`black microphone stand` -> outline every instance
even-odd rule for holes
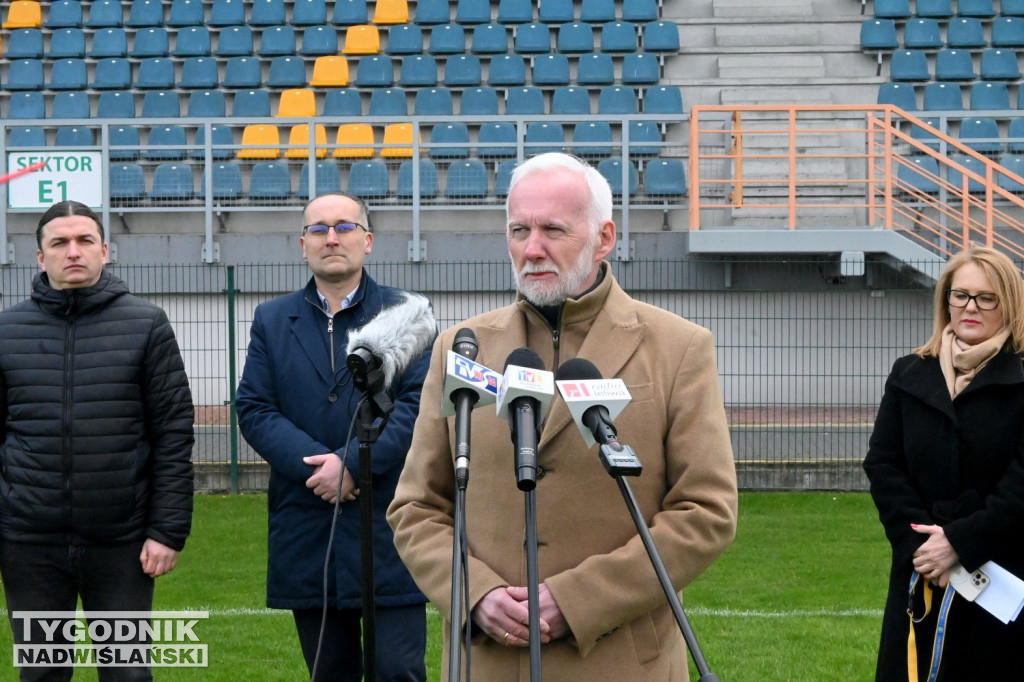
[[[470,644],[468,636],[464,637],[460,627],[464,610],[463,601],[465,562],[465,495],[469,476],[468,465],[470,450],[470,433],[471,413],[478,396],[471,391],[461,388],[455,401],[456,461],[456,481],[453,540],[451,601],[449,640],[449,681],[459,682],[461,669],[461,650],[464,642],[468,652]],[[468,624],[469,615],[465,613]],[[468,666],[466,678],[469,678]]]
[[[624,476],[639,476],[642,471],[642,465],[631,448],[616,442],[600,445],[600,459],[608,473],[615,479],[646,550],[699,673],[701,682],[719,682],[718,676],[710,670],[683,609],[679,596],[671,582],[663,561],[650,533],[629,483],[625,480]]]
[[[536,455],[539,438],[538,417],[537,411],[528,400],[512,408],[513,433],[518,435],[520,442],[516,447],[516,463],[517,487],[524,492],[526,537],[528,606],[529,612],[529,638],[531,682],[540,682],[542,678],[541,669],[541,637],[539,611],[539,572],[535,493],[536,481]]]

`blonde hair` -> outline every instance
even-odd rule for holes
[[[1007,347],[1018,353],[1024,351],[1024,286],[1021,277],[1021,272],[1009,257],[993,249],[979,246],[973,246],[951,257],[942,272],[934,290],[934,322],[931,336],[927,342],[912,351],[922,357],[938,357],[943,332],[951,320],[948,304],[945,297],[956,271],[968,262],[980,266],[991,282],[998,297],[1004,327],[1010,331]]]

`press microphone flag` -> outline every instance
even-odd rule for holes
[[[543,364],[535,352],[525,348],[520,348],[512,352],[507,359],[504,373],[499,384],[497,395],[497,408],[496,413],[499,417],[507,416],[508,408],[518,398],[530,398],[539,401],[538,418],[542,419],[549,408],[554,392],[554,374],[543,369]]]
[[[559,368],[555,383],[573,418],[588,448],[596,443],[593,432],[586,424],[585,413],[592,408],[604,407],[607,411],[607,418],[609,422],[617,417],[631,400],[631,396],[623,381],[619,378],[603,379],[598,369],[590,362],[580,357],[568,361]]]
[[[503,377],[498,373],[452,350],[447,350],[446,369],[444,384],[444,399],[442,403],[442,417],[454,416],[455,410],[453,395],[458,389],[467,389],[477,393],[477,400],[474,407],[491,404],[496,400],[499,385]]]

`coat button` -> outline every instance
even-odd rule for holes
[[[338,398],[337,394],[333,392],[329,394],[328,399],[330,403],[336,402]]]
[[[542,478],[546,475],[546,471],[542,466],[538,466],[536,472],[536,477],[538,480]]]

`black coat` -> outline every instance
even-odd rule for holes
[[[191,526],[193,483],[191,452],[194,441],[193,406],[183,363],[169,320],[160,308],[130,294],[124,282],[104,271],[96,285],[82,289],[54,290],[43,275],[36,275],[31,298],[0,313],[0,536],[11,541],[53,544],[113,544],[150,538],[179,551],[183,547]]]
[[[907,681],[908,593],[913,553],[928,537],[911,530],[910,523],[940,525],[964,566],[972,571],[990,559],[1024,579],[1024,372],[1021,356],[1003,352],[994,357],[955,400],[951,400],[937,359],[909,355],[896,361],[887,381],[864,464],[871,486],[871,493],[892,548],[892,561],[876,679]],[[989,613],[956,595],[947,622],[946,641],[939,680],[1016,680],[1024,677],[1024,617],[1006,626]],[[928,671],[935,624],[932,618],[916,626],[919,674]]]

